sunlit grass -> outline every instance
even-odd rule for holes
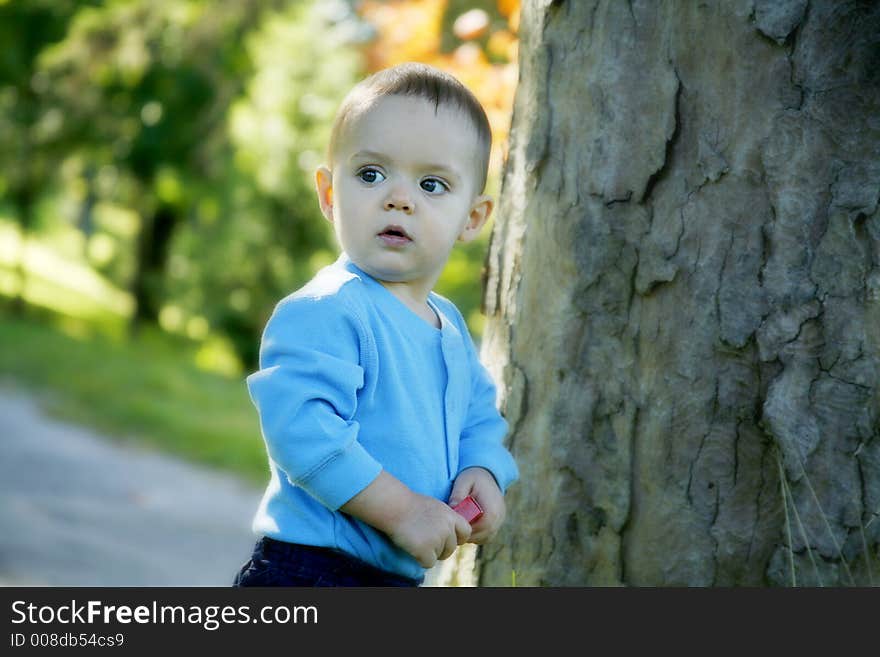
[[[130,315],[133,305],[130,295],[116,288],[85,264],[63,257],[49,246],[32,237],[23,243],[19,228],[7,222],[0,222],[0,293],[6,296],[21,295],[28,304],[54,310],[69,316],[104,322],[112,317],[121,318]],[[23,265],[25,274],[23,286],[15,272],[20,260]]]
[[[256,413],[250,402],[243,379],[226,377],[201,370],[194,363],[199,346],[154,330],[143,332],[136,341],[123,340],[92,331],[86,326],[68,321],[66,330],[31,319],[13,319],[0,313],[0,378],[30,388],[43,396],[52,413],[65,419],[92,426],[120,440],[136,440],[189,459],[229,470],[260,484],[266,480],[266,461]]]
[[[18,226],[0,216],[0,298],[19,296],[31,307],[46,310],[59,317],[66,330],[80,336],[94,329],[110,335],[125,336],[134,304],[130,293],[115,286],[83,260],[72,257],[43,235],[30,235],[24,243]],[[206,319],[196,315],[190,315],[173,305],[168,305],[160,312],[159,323],[169,334],[183,335],[202,344],[191,359],[201,369],[231,376],[241,375],[241,366],[228,339],[211,332]],[[23,265],[23,278],[18,271],[19,264]],[[104,215],[115,216],[107,210]]]

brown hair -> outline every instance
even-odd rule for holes
[[[475,129],[479,143],[477,151],[479,159],[476,164],[477,192],[482,192],[485,186],[491,146],[491,129],[484,109],[471,91],[453,76],[434,67],[419,63],[406,63],[378,71],[357,84],[342,101],[334,121],[328,146],[327,160],[332,162],[341,136],[352,122],[356,118],[382,98],[389,96],[411,96],[424,99],[435,105],[435,112],[441,105],[451,107],[463,113]]]

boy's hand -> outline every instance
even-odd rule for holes
[[[483,514],[471,527],[471,532],[468,542],[479,544],[483,544],[487,542],[495,535],[502,525],[506,511],[503,494],[497,484],[493,475],[487,470],[481,467],[471,467],[462,471],[455,480],[449,501],[450,508],[471,494],[483,509]]]
[[[344,512],[360,519],[388,535],[394,543],[412,555],[425,569],[434,566],[437,560],[445,559],[452,555],[457,546],[466,542],[471,533],[471,527],[465,519],[441,501],[415,492],[384,470],[371,483],[340,508]]]
[[[457,547],[467,541],[471,533],[471,527],[466,520],[444,503],[432,497],[412,493],[406,510],[388,533],[393,542],[416,558],[423,567],[430,568],[439,560],[444,560],[451,556]]]

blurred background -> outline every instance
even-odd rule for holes
[[[518,0],[0,0],[0,331],[0,447],[5,483],[0,528],[0,583],[70,583],[61,576],[41,578],[39,562],[27,578],[19,572],[31,549],[24,538],[10,539],[10,525],[38,524],[58,530],[44,495],[25,489],[46,478],[48,454],[59,455],[64,440],[71,458],[87,453],[96,476],[123,468],[90,451],[93,437],[115,440],[118,458],[145,463],[158,451],[207,469],[198,476],[222,473],[242,482],[243,507],[225,502],[236,528],[250,525],[252,495],[266,482],[267,470],[258,421],[242,380],[255,368],[261,330],[275,303],[337,257],[331,226],[320,217],[311,178],[322,157],[336,107],[351,86],[368,73],[404,61],[424,61],[451,72],[471,88],[485,106],[495,133],[488,192],[497,195],[516,83]],[[479,241],[456,249],[436,290],[457,302],[478,341],[482,331],[481,274],[490,226]],[[81,468],[70,461],[53,481],[56,499],[66,499],[83,487],[70,472]],[[134,490],[117,515],[148,506],[161,516],[169,510],[147,492]],[[58,511],[60,516],[90,532],[99,532],[104,515]],[[184,495],[192,483],[181,470],[172,480],[142,472]],[[71,436],[82,427],[90,431],[83,444]],[[95,499],[120,496],[99,486]],[[219,506],[206,481],[206,504]],[[119,577],[104,583],[127,583],[124,563]],[[133,481],[133,471],[123,472],[118,485]],[[138,584],[165,583],[145,577]],[[34,451],[45,441],[47,453]]]

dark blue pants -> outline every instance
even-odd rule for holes
[[[422,579],[416,580],[382,570],[343,552],[329,548],[287,543],[264,537],[257,542],[250,560],[242,566],[233,583],[235,587],[299,586],[309,587],[328,586],[353,587],[365,586],[384,587],[414,587],[422,583]]]

